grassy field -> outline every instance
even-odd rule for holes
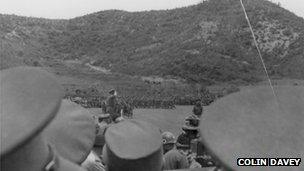
[[[163,131],[168,131],[172,132],[176,136],[180,134],[181,130],[181,128],[184,122],[184,118],[192,113],[192,110],[193,106],[176,106],[176,108],[174,109],[135,109],[134,112],[134,118],[148,122],[153,124],[158,127]],[[302,86],[304,86],[304,80],[289,79],[285,79],[283,80],[272,80],[272,81],[275,86],[278,85]],[[101,109],[95,108],[90,108],[91,113],[94,114],[101,112]],[[252,86],[244,86],[240,87],[242,91],[243,90],[254,87],[254,85],[250,85]],[[266,85],[269,83],[265,81],[258,84],[256,85]],[[207,107],[205,105],[204,109],[206,112]]]
[[[176,108],[171,110],[169,109],[135,109],[134,112],[134,118],[145,121],[149,123],[151,123],[158,127],[163,131],[168,131],[172,132],[176,136],[178,136],[181,132],[181,128],[184,122],[184,118],[190,114],[192,110],[192,106],[177,106]],[[90,111],[93,114],[97,114],[98,112],[102,112],[97,108],[91,108]]]
[[[153,124],[158,127],[163,131],[169,131],[173,133],[177,136],[181,131],[181,128],[184,122],[184,118],[190,114],[192,113],[192,106],[177,106],[176,108],[172,110],[162,109],[138,109],[134,111],[134,118],[136,118]]]
[[[169,131],[173,133],[177,136],[181,131],[181,126],[182,126],[184,122],[184,118],[192,113],[192,110],[193,106],[176,106],[176,108],[171,110],[172,109],[135,109],[134,112],[134,118],[142,120],[153,124],[158,127],[163,131]],[[272,82],[274,86],[279,85],[284,86],[288,85],[293,86],[304,86],[304,80],[290,79],[283,79],[281,80],[272,80]],[[243,90],[251,88],[258,85],[264,85],[268,86],[268,82],[264,81],[259,83],[255,85],[247,86],[241,86],[240,89]],[[92,109],[91,107],[90,111],[94,113],[96,113],[100,112],[100,109]],[[206,105],[203,110],[207,109]]]

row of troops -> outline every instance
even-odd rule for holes
[[[212,103],[216,98],[217,96],[213,94],[206,90],[200,93],[196,96],[181,97],[177,96],[163,97],[154,97],[142,96],[138,97],[136,96],[131,96],[125,95],[117,97],[117,98],[119,102],[120,108],[134,109],[135,108],[155,108],[170,109],[174,109],[176,104],[177,105],[195,105],[197,101],[201,101],[203,105],[208,105]],[[81,105],[86,108],[104,108],[108,105],[107,101],[105,97],[91,96],[79,96],[75,95],[77,96],[69,96],[65,97],[76,103]],[[115,90],[111,90],[110,92],[114,91]]]
[[[62,100],[63,90],[54,75],[40,69],[28,67],[18,67],[0,71],[1,93],[0,105],[1,109],[1,171],[8,171],[98,171],[158,171],[174,169],[185,169],[195,171],[225,170],[246,171],[256,170],[265,171],[284,171],[288,170],[303,171],[304,167],[302,163],[294,167],[243,167],[236,163],[239,157],[282,157],[286,156],[304,158],[304,128],[303,124],[304,118],[304,87],[274,87],[276,94],[276,102],[269,87],[259,87],[244,91],[224,98],[209,106],[207,112],[201,118],[202,110],[198,103],[193,109],[193,114],[187,117],[183,126],[183,132],[176,138],[171,132],[164,132],[152,124],[135,119],[113,122],[110,114],[94,116],[86,109],[68,100]],[[217,167],[202,168],[198,158],[208,160],[209,156],[205,148],[205,144],[212,156],[216,156],[218,162],[212,163],[212,160],[206,163]]]
[[[143,98],[139,98],[133,97],[126,96],[122,97],[118,97],[120,108],[149,108],[174,109],[176,104],[177,105],[194,105],[198,102],[196,101],[201,101],[204,105],[208,105],[212,103],[214,100],[214,98],[205,97],[199,98],[185,98],[179,97],[169,99],[165,99]],[[74,102],[81,105],[86,108],[105,108],[108,104],[107,105],[107,101],[105,98],[97,97],[79,97],[67,96],[66,99],[69,99]]]
[[[156,108],[169,109],[173,109],[175,108],[175,104],[173,100],[168,100],[164,99],[160,100],[154,99],[148,98],[150,99],[142,98],[131,97],[125,96],[127,97],[118,97],[119,104],[120,108]],[[65,97],[69,99],[74,102],[81,105],[86,108],[104,108],[108,106],[107,101],[105,98],[95,97],[83,97],[75,96],[77,97],[70,96]]]
[[[109,96],[104,104],[103,103],[102,109],[102,113],[104,114],[109,113],[111,118],[114,123],[116,119],[120,117],[126,116],[128,118],[132,118],[133,116],[133,107],[130,105],[124,100],[123,99],[120,103],[117,97],[117,91],[116,91],[112,89],[109,93],[110,96]],[[200,117],[202,113],[203,109],[202,110],[202,105],[200,101],[197,101],[193,109],[193,114]],[[157,101],[155,102],[159,102],[161,105],[162,103],[162,101]],[[152,103],[152,105],[155,100],[151,100]],[[166,102],[167,101],[163,101],[164,102]],[[153,106],[150,107],[153,108]]]

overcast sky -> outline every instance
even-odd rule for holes
[[[13,14],[25,16],[41,17],[46,18],[59,19],[57,18],[64,19],[71,18],[103,10],[112,9],[119,9],[129,11],[157,10],[162,9],[169,9],[191,5],[196,4],[202,0],[0,0],[0,14]],[[304,0],[271,0],[274,2],[280,1],[282,6],[287,9],[304,18]]]

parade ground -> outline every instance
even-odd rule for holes
[[[163,131],[168,131],[172,132],[176,136],[180,134],[181,130],[181,128],[184,122],[184,118],[192,113],[192,110],[193,106],[176,106],[176,108],[174,109],[134,109],[134,118],[142,120],[153,124],[158,127]],[[102,111],[101,110],[100,108],[91,108],[89,109],[92,114],[97,114]]]

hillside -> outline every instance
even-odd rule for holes
[[[61,75],[70,75],[76,71],[82,73],[87,77],[86,67],[95,67],[113,73],[118,73],[133,76],[157,76],[165,78],[177,78],[191,82],[209,85],[221,83],[244,84],[253,83],[264,79],[264,74],[245,19],[240,4],[238,0],[209,0],[197,5],[170,10],[138,12],[130,12],[114,10],[103,11],[68,20],[53,20],[4,15],[0,15],[1,69],[18,65],[27,65],[49,67]],[[284,77],[304,79],[304,19],[299,17],[275,4],[265,0],[248,0],[244,1],[246,8],[268,68],[272,77]]]

